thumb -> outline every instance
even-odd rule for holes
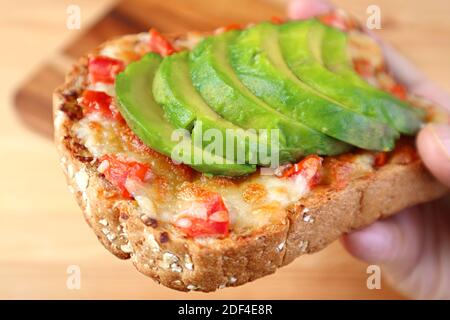
[[[356,257],[370,263],[379,264],[385,272],[386,278],[400,291],[411,297],[422,299],[426,298],[449,299],[449,282],[448,273],[446,268],[447,262],[449,236],[448,231],[450,220],[446,212],[441,212],[442,203],[436,202],[431,205],[411,208],[404,210],[400,213],[388,219],[379,221],[364,229],[354,232],[343,237],[343,243],[347,250]]]
[[[394,270],[397,275],[408,274],[417,261],[419,253],[421,249],[421,236],[416,227],[417,225],[416,208],[410,208],[388,219],[378,221],[364,229],[353,232],[343,237],[343,243],[347,250],[357,257],[369,263],[381,264],[389,267],[390,271]]]
[[[332,10],[332,5],[328,1],[324,0],[294,0],[289,3],[288,10],[288,14],[289,18],[294,19],[307,19],[319,15],[324,14]]]
[[[433,175],[445,185],[450,187],[450,126],[445,124],[429,124],[423,129],[422,129],[417,138],[417,144],[419,153],[425,165],[433,174]]]

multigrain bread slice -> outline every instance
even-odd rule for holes
[[[79,60],[67,77],[64,85],[54,92],[54,109],[55,139],[70,189],[75,195],[87,221],[101,242],[108,250],[121,259],[131,259],[136,268],[141,272],[167,287],[184,291],[195,290],[208,292],[229,286],[237,286],[275,272],[277,268],[286,265],[302,254],[313,253],[322,249],[345,233],[367,226],[378,219],[387,217],[404,208],[441,197],[448,191],[429,174],[418,157],[409,157],[405,162],[399,150],[389,154],[386,164],[379,166],[372,165],[365,174],[352,176],[343,184],[330,183],[313,189],[286,207],[281,214],[269,213],[274,218],[254,227],[232,230],[228,237],[192,239],[177,231],[171,223],[151,217],[142,211],[134,199],[122,199],[118,194],[118,189],[99,172],[100,161],[89,139],[85,140],[74,130],[84,118],[77,99],[88,85],[87,69],[88,57]],[[186,172],[186,168],[174,164],[164,157],[146,148],[125,126],[121,125],[114,129],[119,130],[120,144],[127,145],[126,150],[157,163],[165,179],[163,185],[174,182],[177,192],[188,184],[190,193],[201,188],[219,190],[239,188],[255,177],[245,178],[236,181],[224,178],[208,178],[198,173]],[[104,44],[92,54],[104,54],[115,50],[114,55],[131,61],[139,58],[145,37],[141,34],[122,37]],[[176,44],[200,35],[194,34],[189,36],[172,38],[172,43]],[[252,202],[255,198],[254,192],[248,198],[249,185],[246,185],[247,202]],[[335,159],[325,160],[331,168]],[[264,191],[268,193],[274,191],[268,187]],[[376,154],[368,153],[368,157],[374,158]],[[155,204],[162,200],[154,197]],[[241,216],[251,212],[239,212]],[[407,145],[412,148],[413,144],[409,141]]]

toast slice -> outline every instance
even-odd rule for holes
[[[182,291],[197,290],[207,292],[230,286],[238,286],[275,272],[277,268],[286,265],[302,254],[314,253],[324,248],[343,234],[366,226],[379,219],[387,217],[404,208],[441,197],[449,191],[428,173],[415,151],[413,139],[403,138],[393,152],[378,153],[359,150],[336,157],[324,157],[323,164],[324,177],[322,185],[312,188],[280,179],[277,172],[269,178],[256,174],[241,178],[210,177],[194,171],[187,166],[174,164],[170,159],[146,147],[124,123],[117,123],[97,117],[86,117],[78,100],[86,88],[111,93],[114,87],[90,84],[88,74],[89,58],[97,55],[114,57],[128,63],[137,60],[148,51],[148,33],[126,36],[109,41],[87,56],[80,59],[68,75],[65,83],[54,92],[54,115],[55,139],[69,187],[83,211],[86,220],[104,246],[120,259],[130,259],[139,271],[165,286]],[[223,237],[190,237],[175,227],[166,213],[177,206],[185,207],[210,192],[222,194],[232,217],[230,233]],[[123,192],[106,177],[104,170],[104,154],[122,155],[152,165],[152,186],[148,192],[143,194],[141,188],[130,196],[124,196]],[[381,70],[370,81],[382,87],[381,81],[393,82],[385,71],[381,53],[369,42],[361,46],[364,36],[359,33],[355,39],[359,44],[356,51],[370,51],[373,70]],[[185,35],[168,37],[175,48],[191,48],[204,34],[190,33]]]

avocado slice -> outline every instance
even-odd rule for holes
[[[161,63],[156,73],[153,83],[153,92],[156,102],[160,104],[165,112],[166,117],[175,127],[187,129],[192,133],[192,139],[195,141],[197,134],[204,134],[206,130],[213,129],[218,130],[221,135],[224,139],[222,154],[228,158],[233,157],[231,160],[235,161],[239,157],[245,157],[245,162],[263,164],[257,161],[263,157],[258,155],[258,136],[251,132],[243,133],[243,129],[226,120],[212,110],[204,101],[194,87],[191,80],[188,62],[188,51],[183,51],[166,57]],[[227,138],[231,139],[230,144],[236,147],[231,157],[226,154]],[[227,136],[227,130],[231,130],[234,134],[233,136]],[[203,147],[206,147],[209,142],[204,141]]]
[[[365,116],[338,102],[334,101],[297,78],[289,68],[283,58],[279,44],[279,30],[277,26],[270,23],[261,23],[242,32],[230,46],[230,57],[231,65],[241,81],[257,96],[274,108],[285,115],[305,124],[314,129],[339,140],[364,149],[385,151],[392,150],[399,135],[397,131],[384,123]]]
[[[284,24],[279,27],[279,42],[285,61],[294,74],[301,80],[318,91],[356,111],[390,125],[400,132],[406,134],[414,134],[420,129],[421,120],[413,110],[401,101],[384,92],[375,90],[367,84],[362,86],[354,81],[330,71],[321,63],[322,49],[324,49],[322,45],[325,34],[330,33],[329,37],[347,35],[341,31],[334,32],[327,26],[314,19],[302,21],[295,21]],[[349,61],[344,61],[337,68],[343,71],[343,66],[349,66]],[[327,58],[336,54],[336,49],[326,53]],[[343,51],[336,56],[343,57]],[[335,41],[330,38],[326,41]],[[352,77],[357,76],[356,72]]]
[[[183,141],[184,145],[180,145],[178,142],[171,139],[173,133],[176,128],[168,122],[164,116],[163,110],[155,101],[152,92],[152,84],[155,73],[162,59],[157,54],[149,53],[139,60],[128,65],[124,71],[117,76],[115,86],[119,110],[129,126],[138,137],[147,145],[153,149],[167,156],[171,157],[175,148],[179,147],[183,147],[190,151],[184,154],[178,155],[174,160],[180,161],[191,166],[195,169],[202,172],[215,175],[239,176],[254,172],[256,170],[255,166],[233,163],[229,164],[222,158],[207,152],[193,144],[190,138],[185,138]],[[194,155],[203,155],[203,161],[199,164],[195,163]]]
[[[335,155],[347,151],[349,146],[309,128],[272,108],[253,95],[239,80],[230,65],[228,57],[228,44],[239,35],[239,31],[231,31],[206,38],[195,47],[190,54],[190,68],[192,81],[194,86],[209,106],[224,118],[236,125],[246,129],[267,129],[270,135],[271,130],[279,130],[279,158],[281,163],[288,161],[296,161],[299,157],[309,154]]]
[[[355,72],[347,50],[348,48],[348,37],[347,33],[331,27],[327,27],[316,39],[310,42],[310,46],[316,49],[312,51],[316,52],[315,57],[319,62],[331,71],[339,75],[355,85],[365,88],[372,87]]]
[[[334,28],[326,26],[324,26],[325,28],[321,38],[317,38],[316,43],[312,46],[319,46],[321,54],[318,60],[328,69],[344,78],[353,84],[359,86],[380,96],[389,105],[390,102],[410,111],[408,112],[413,112],[418,119],[422,121],[426,115],[424,111],[418,108],[413,107],[391,95],[371,85],[362,78],[358,74],[354,69],[348,53],[348,35],[344,32]]]

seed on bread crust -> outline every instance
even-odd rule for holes
[[[161,244],[165,243],[169,241],[169,235],[168,233],[164,231],[164,233],[163,231],[160,235],[160,238],[159,239]]]
[[[158,221],[155,219],[147,215],[142,215],[141,218],[142,222],[147,226],[149,226],[153,228],[157,228],[158,226]]]

